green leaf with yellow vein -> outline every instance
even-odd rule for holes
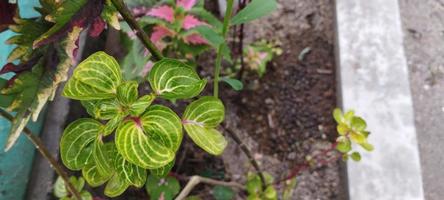
[[[90,115],[96,119],[107,120],[109,120],[113,118],[117,115],[121,114],[121,108],[120,104],[115,100],[117,99],[106,99],[104,100],[97,100],[81,101],[82,106],[85,108],[89,115]]]
[[[205,86],[207,81],[200,78],[193,68],[187,65],[180,61],[172,59],[163,59],[155,63],[152,69],[149,74],[148,79],[152,88],[155,93],[163,98],[168,99],[186,99],[194,97],[200,94]]]
[[[227,144],[227,142],[222,134],[214,128],[217,126],[223,121],[225,113],[223,103],[217,98],[210,96],[204,96],[188,105],[182,118],[184,128],[193,141],[200,147],[209,153],[214,155],[218,155],[222,153]]]
[[[145,95],[139,98],[138,100],[131,104],[129,111],[129,114],[133,116],[138,116],[142,114],[151,104],[154,100],[155,99],[155,95],[153,94],[149,94],[151,95]]]
[[[102,129],[101,132],[104,136],[106,136],[112,133],[119,125],[125,117],[125,115],[116,115],[116,116],[107,122],[105,126],[104,125]]]
[[[104,52],[100,51],[93,54],[79,64],[73,73],[73,77],[79,81],[96,89],[105,93],[115,94],[118,87],[122,82],[122,76],[119,64],[113,57]]]
[[[143,168],[148,169],[153,169],[161,167],[167,164],[173,160],[175,155],[174,155],[173,151],[158,141],[154,140],[149,134],[145,134],[141,126],[132,120],[130,120],[123,123],[121,123],[116,132],[116,136],[115,140],[118,151],[126,160]]]
[[[132,185],[139,188],[143,186],[145,184],[147,176],[147,170],[140,167],[125,160],[120,154],[116,153],[115,156],[114,163],[115,169],[120,179],[126,179],[127,182]]]
[[[113,166],[114,155],[117,154],[117,151],[114,143],[103,143],[100,137],[95,140],[93,152],[93,157],[95,161],[99,174],[105,177],[110,177],[114,172],[114,164]]]
[[[127,81],[118,86],[117,91],[117,98],[121,104],[122,103],[124,105],[129,105],[136,101],[138,97],[138,83],[135,81]]]
[[[204,96],[193,102],[187,107],[183,115],[183,120],[184,118],[185,123],[190,123],[206,127],[213,128],[217,126],[224,120],[225,110],[224,106],[221,100],[215,97],[211,96]]]
[[[180,118],[176,114],[176,113],[169,108],[161,105],[154,105],[149,107],[147,111],[140,117],[141,123],[145,132],[150,134],[150,137],[160,142],[168,148],[172,150],[173,152],[177,151],[180,146],[183,137],[182,126]]]
[[[81,82],[73,77],[71,77],[66,84],[63,91],[62,95],[68,98],[78,100],[97,100],[115,98],[115,94],[110,93],[101,91],[88,85]]]
[[[92,187],[97,187],[102,185],[103,184],[111,178],[111,176],[104,176],[100,174],[97,168],[97,166],[94,160],[95,159],[90,159],[86,165],[82,168],[82,175],[85,179],[88,184]]]
[[[166,177],[174,166],[175,162],[175,160],[173,160],[173,161],[162,167],[156,169],[152,169],[150,170],[151,174],[157,177]]]
[[[213,155],[219,155],[224,152],[222,151],[226,148],[227,142],[223,135],[217,130],[213,128],[206,128],[199,125],[189,124],[185,124],[184,127],[186,131],[191,138],[196,144],[207,152]]]
[[[116,197],[122,194],[130,185],[126,179],[122,179],[118,174],[114,174],[108,182],[105,188],[104,192],[106,196],[111,197]]]
[[[60,146],[60,152],[62,161],[66,167],[72,170],[79,170],[83,168],[92,155],[93,147],[93,142],[97,137],[99,133],[100,128],[102,125],[101,123],[95,120],[86,118],[81,118],[71,123],[64,131],[61,139]]]

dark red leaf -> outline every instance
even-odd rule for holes
[[[27,61],[27,62],[16,65],[12,63],[8,63],[5,65],[3,67],[0,71],[0,75],[3,74],[11,72],[18,74],[24,71],[30,70],[38,61],[39,60],[39,56],[35,56]]]
[[[14,24],[13,18],[16,14],[17,10],[17,6],[18,5],[9,3],[7,0],[0,0],[0,32],[1,32],[6,29],[9,25]]]
[[[96,17],[90,27],[89,31],[89,35],[92,37],[97,37],[101,34],[105,27],[106,23],[101,17]]]
[[[57,32],[49,37],[41,41],[35,45],[35,49],[36,48],[40,46],[48,44],[55,41],[59,40],[64,37],[70,32],[73,30],[73,27],[77,27],[84,28],[88,26],[93,23],[95,19],[99,17],[103,9],[104,5],[104,0],[88,0],[86,4],[75,14],[69,22],[65,24],[63,28],[62,28]]]

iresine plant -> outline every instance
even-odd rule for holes
[[[68,189],[67,188],[65,183],[61,177],[58,177],[55,183],[53,188],[53,192],[56,197],[61,200],[75,200],[75,197],[70,194]],[[85,180],[81,177],[78,178],[73,176],[69,178],[70,183],[79,191],[82,198],[82,200],[92,200],[93,198],[91,194],[86,190],[84,190],[85,182]]]
[[[210,96],[200,97],[188,105],[181,118],[168,107],[152,103],[157,98],[172,100],[180,100],[198,97],[206,84],[206,80],[201,79],[193,68],[177,60],[165,58],[155,63],[147,78],[152,90],[152,94],[138,95],[138,82],[123,80],[119,65],[115,59],[103,52],[96,52],[79,64],[68,81],[63,91],[64,96],[72,99],[79,100],[91,117],[78,119],[67,126],[63,134],[60,146],[61,158],[66,167],[72,170],[80,170],[87,183],[93,187],[99,186],[106,183],[105,190],[105,195],[112,197],[118,196],[126,190],[129,186],[142,187],[146,182],[148,174],[159,177],[165,177],[174,165],[176,153],[182,141],[184,129],[190,138],[202,149],[213,155],[218,155],[222,153],[227,143],[224,137],[216,128],[224,119],[224,105],[218,98]]]

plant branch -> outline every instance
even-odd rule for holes
[[[34,145],[36,148],[45,159],[47,159],[51,166],[56,172],[64,181],[68,189],[71,193],[77,200],[81,200],[82,199],[80,194],[77,190],[70,182],[68,176],[61,166],[60,166],[44,145],[40,138],[34,135],[31,130],[26,127],[22,130],[27,137]],[[0,109],[0,115],[12,123],[14,119],[13,116],[9,114],[9,113],[2,109]]]
[[[219,89],[219,80],[221,68],[221,64],[223,55],[222,56],[225,46],[226,48],[226,43],[221,43],[218,48],[215,66],[214,79],[213,85],[214,85],[213,93],[215,97],[218,97]],[[230,24],[230,23],[233,7],[233,1],[235,0],[227,0],[227,6],[224,18],[223,25],[222,35],[224,39],[225,41],[226,39],[227,34]]]
[[[262,184],[262,188],[265,189],[266,185],[265,177],[264,176],[263,172],[260,167],[258,163],[254,158],[252,153],[251,152],[236,133],[229,129],[225,127],[222,127],[233,139],[238,145],[247,157],[252,165],[255,169],[259,176]]]
[[[141,28],[128,8],[124,3],[123,0],[111,0],[113,4],[122,16],[123,18],[133,30],[144,45],[149,51],[152,55],[155,61],[161,60],[163,57],[161,53],[157,48],[151,41],[147,33]]]
[[[238,75],[238,79],[241,80],[243,76],[245,68],[244,55],[243,49],[244,47],[243,43],[244,41],[244,24],[242,24],[240,25],[239,36],[239,41],[238,52],[240,56],[240,69]],[[248,4],[249,0],[239,0],[239,10],[242,10]]]
[[[187,184],[184,188],[176,198],[175,200],[181,200],[185,199],[188,195],[193,189],[194,187],[200,183],[204,183],[212,185],[217,185],[231,187],[236,188],[241,190],[245,190],[245,187],[242,185],[236,182],[226,182],[212,179],[199,176],[196,175],[191,177]]]

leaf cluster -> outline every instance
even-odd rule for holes
[[[371,151],[374,149],[373,145],[368,142],[368,137],[371,133],[366,130],[367,125],[364,119],[358,116],[357,117],[352,109],[344,114],[338,107],[333,112],[333,116],[338,125],[337,126],[337,132],[340,134],[336,141],[337,143],[336,149],[343,154],[344,161],[350,157],[355,161],[361,160],[361,156],[359,152],[356,151],[352,152],[352,143],[356,144],[360,146],[367,151]]]
[[[91,186],[98,186],[107,182],[105,189],[105,195],[112,197],[118,196],[130,186],[142,187],[147,180],[148,172],[152,175],[159,177],[165,177],[174,165],[175,155],[182,141],[184,129],[195,143],[204,150],[213,155],[218,155],[222,153],[227,143],[224,137],[216,128],[224,119],[224,106],[220,100],[214,97],[206,96],[201,97],[189,104],[181,118],[169,108],[158,104],[152,104],[155,98],[174,100],[190,99],[199,95],[207,83],[197,75],[193,68],[177,60],[165,58],[155,63],[147,78],[153,93],[146,95],[138,95],[138,82],[124,80],[119,65],[115,59],[103,52],[97,52],[80,63],[67,83],[63,91],[63,96],[80,101],[92,118],[81,118],[68,125],[63,134],[60,146],[62,160],[66,167],[73,170],[81,170],[84,177]]]

